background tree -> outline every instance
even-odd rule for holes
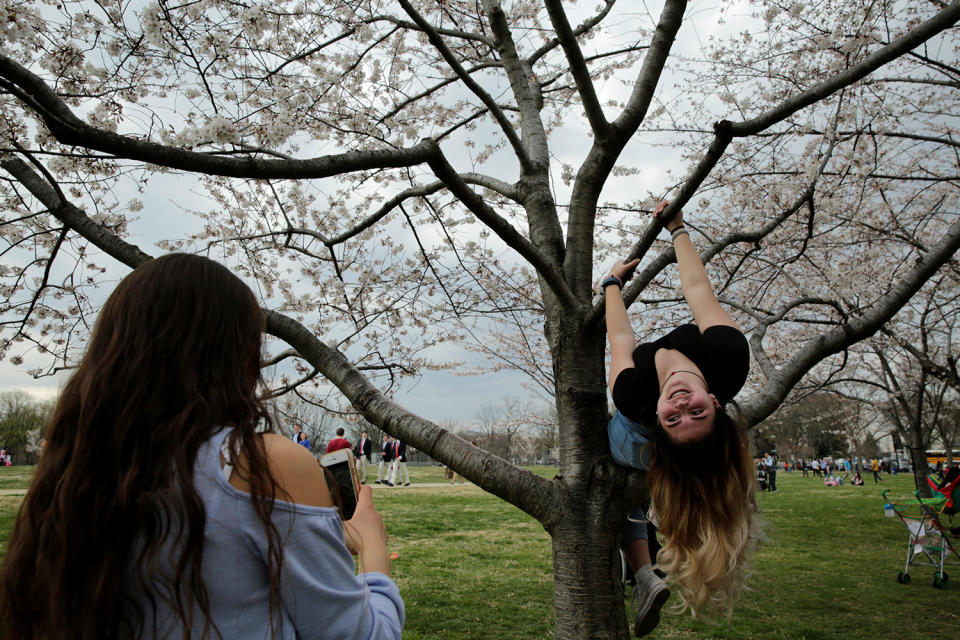
[[[53,407],[52,402],[39,401],[23,391],[0,392],[0,446],[14,458],[16,464],[34,464],[39,453],[37,445],[42,438],[42,431],[49,417]]]
[[[262,297],[274,355],[292,369],[280,390],[309,392],[325,406],[352,405],[361,415],[538,519],[553,538],[557,638],[628,638],[614,538],[624,515],[641,500],[644,475],[615,466],[607,453],[603,306],[592,285],[613,257],[643,257],[641,269],[623,294],[644,313],[633,321],[642,339],[687,316],[670,270],[675,257],[648,213],[665,193],[685,214],[723,301],[736,310],[758,366],[740,405],[753,425],[771,414],[806,375],[816,385],[843,371],[849,348],[875,334],[950,261],[960,245],[956,182],[957,51],[960,4],[850,1],[821,3],[812,21],[804,4],[758,6],[750,16],[733,2],[708,17],[711,28],[735,18],[741,26],[704,41],[683,1],[667,0],[655,15],[628,3],[565,7],[559,2],[331,2],[306,11],[297,3],[158,2],[143,5],[61,2],[55,7],[9,6],[0,33],[0,129],[3,133],[4,204],[3,353],[39,374],[69,366],[81,348],[111,265],[98,250],[132,267],[150,258],[128,237],[138,214],[166,227],[151,238],[160,248],[212,253],[246,276]],[[494,350],[550,385],[558,420],[561,476],[550,481],[520,470],[396,404],[389,398],[404,378],[429,366],[461,372],[454,362],[431,362],[430,349],[443,341],[482,341],[523,327],[526,337]],[[197,198],[183,204],[200,222],[193,228],[150,194],[156,184],[182,195],[189,175]]]
[[[797,458],[854,456],[859,449],[865,426],[862,420],[859,403],[828,392],[817,392],[784,404],[772,415],[754,428],[753,434],[758,452],[776,448],[781,458],[788,461]]]
[[[878,347],[876,352],[878,362],[877,375],[888,398],[879,407],[907,446],[916,486],[923,495],[930,497],[930,488],[926,480],[929,469],[926,452],[931,446],[935,427],[941,421],[949,386],[942,381],[932,376],[921,366],[908,367],[916,362],[900,360],[897,367],[888,355],[892,350],[882,350]]]
[[[533,426],[533,409],[530,403],[515,397],[506,396],[496,403],[488,403],[481,406],[476,413],[475,420],[476,431],[480,434],[478,445],[495,455],[510,461],[520,457],[527,446],[526,435]]]
[[[531,438],[535,445],[534,450],[534,456],[537,461],[546,464],[555,464],[559,454],[558,449],[560,440],[559,429],[559,424],[554,406],[543,405],[533,411],[530,417],[531,423]]]
[[[953,397],[951,403],[941,411],[940,419],[937,423],[934,430],[935,435],[946,452],[946,467],[953,466],[955,460],[952,452],[960,447],[960,403],[955,396]]]
[[[958,328],[956,265],[951,262],[938,277],[930,281],[878,335],[851,351],[851,362],[842,373],[833,376],[829,384],[835,389],[845,389],[847,394],[859,399],[868,412],[879,412],[880,421],[886,425],[883,430],[907,447],[917,489],[928,493],[926,451],[931,448],[939,425],[949,423],[950,410],[960,389],[953,374],[956,358],[953,335]]]
[[[928,285],[922,295],[916,297],[896,321],[883,329],[883,337],[897,346],[905,358],[911,358],[911,368],[918,369],[937,381],[943,403],[936,405],[937,411],[932,424],[932,437],[937,438],[947,451],[948,462],[952,462],[952,450],[960,440],[960,414],[957,409],[957,397],[960,392],[960,378],[957,367],[959,353],[955,336],[960,329],[960,288],[957,284],[959,274],[956,262],[951,262],[941,275]]]
[[[333,438],[337,427],[344,426],[343,422],[322,407],[309,401],[295,393],[289,393],[277,399],[273,405],[277,413],[281,418],[279,425],[285,435],[292,437],[295,432],[295,425],[299,424],[302,430],[311,441],[311,448],[316,452],[324,451],[327,443]]]

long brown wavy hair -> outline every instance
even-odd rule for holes
[[[738,411],[734,416],[724,410],[719,410],[710,435],[697,442],[678,444],[659,426],[652,427],[652,452],[648,480],[652,502],[665,542],[657,557],[657,563],[679,595],[678,613],[690,608],[694,616],[710,619],[717,614],[729,616],[745,585],[751,555],[762,535],[756,515],[756,480],[745,424]]]
[[[273,430],[270,416],[256,396],[264,318],[250,289],[224,266],[200,256],[173,253],[141,265],[120,282],[100,312],[85,356],[63,390],[46,432],[46,445],[14,526],[0,574],[0,634],[15,638],[76,638],[85,640],[139,637],[151,629],[158,633],[156,606],[161,603],[177,614],[177,635],[189,636],[196,612],[203,616],[203,637],[219,635],[211,619],[207,591],[201,572],[206,512],[192,475],[199,447],[223,426],[234,426],[229,446],[245,461],[242,471],[269,539],[270,613],[279,612],[281,539],[269,516],[278,487],[269,470],[261,432]]]

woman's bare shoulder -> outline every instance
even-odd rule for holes
[[[332,507],[333,503],[327,484],[324,472],[319,463],[306,448],[279,434],[267,433],[262,436],[271,470],[281,489],[281,495],[290,496],[286,500],[300,504],[315,506]]]

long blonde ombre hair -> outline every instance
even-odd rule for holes
[[[749,443],[744,422],[741,417],[734,418],[724,411],[718,411],[711,434],[699,442],[683,445],[675,443],[660,426],[654,428],[652,453],[648,479],[652,502],[665,542],[657,557],[657,563],[680,598],[675,612],[680,613],[689,608],[694,616],[709,620],[718,615],[730,616],[735,603],[744,589],[751,556],[762,535],[756,512],[756,483]]]

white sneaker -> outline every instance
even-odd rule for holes
[[[641,637],[647,635],[656,628],[660,620],[660,611],[670,594],[670,588],[658,577],[653,574],[645,584],[638,584],[633,593],[632,600],[636,610],[636,614],[634,626],[634,636]]]

